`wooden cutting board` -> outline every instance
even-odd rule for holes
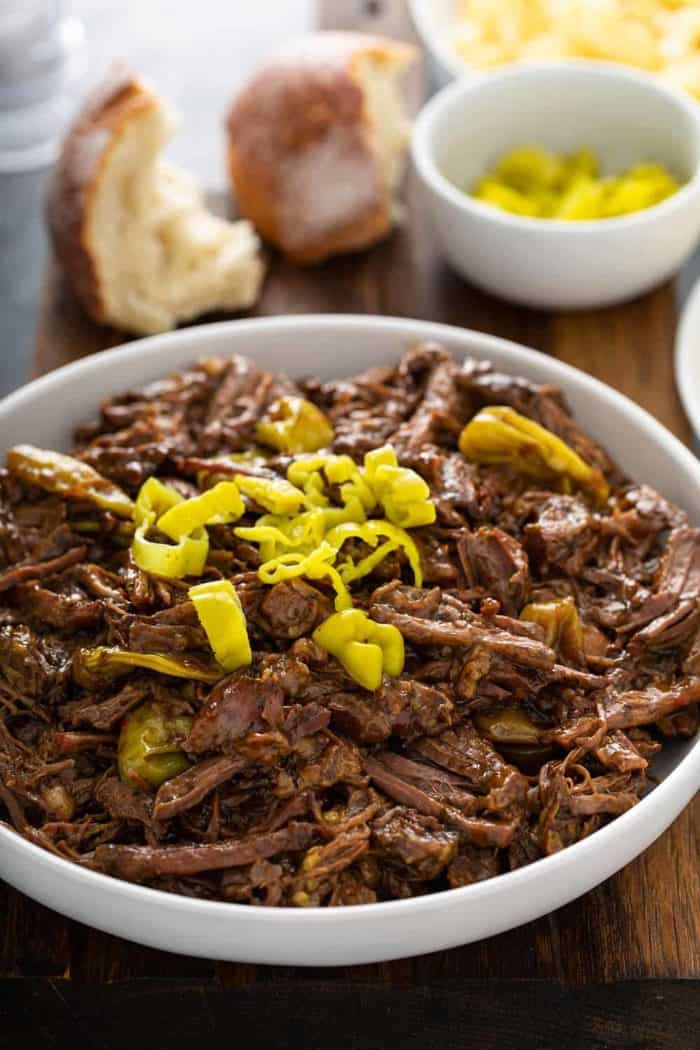
[[[149,950],[86,928],[54,914],[7,888],[0,888],[0,975],[68,976],[81,983],[140,977],[196,979],[208,988],[213,980],[248,991],[262,982],[271,992],[293,986],[335,1009],[332,989],[363,988],[373,1009],[380,1009],[378,995],[387,985],[409,990],[438,985],[469,991],[470,1001],[493,1004],[494,978],[517,983],[496,986],[505,999],[489,1013],[489,1034],[482,1046],[545,1046],[513,1022],[515,1003],[504,990],[527,978],[546,981],[532,986],[533,1024],[559,982],[595,985],[635,978],[661,978],[661,996],[680,986],[662,983],[673,978],[700,978],[700,800],[696,800],[643,856],[581,899],[540,920],[480,943],[418,959],[333,971],[295,971],[188,959]],[[595,312],[553,315],[513,307],[475,291],[451,273],[436,253],[429,225],[420,210],[409,178],[406,222],[389,241],[366,253],[337,260],[320,268],[301,270],[274,258],[256,315],[311,312],[359,312],[423,318],[482,330],[525,343],[593,374],[643,405],[685,442],[691,436],[673,385],[672,351],[677,314],[673,288],[669,285],[625,306]],[[36,374],[124,340],[122,333],[98,328],[86,320],[53,266],[48,274],[37,337]],[[680,1029],[698,1007],[698,986],[691,982],[678,992],[680,1005],[664,1033],[626,1041],[648,1004],[643,990],[626,998],[625,1016],[610,1020],[604,1008],[607,993],[601,992],[598,1006],[574,1038],[566,1039],[567,1011],[550,1018],[549,1034],[564,1046],[577,1046],[584,1030],[594,1033],[587,1046],[693,1046]],[[407,37],[410,32],[403,3],[326,0],[319,5],[324,27],[353,27]],[[448,1009],[441,1039],[426,1039],[424,1046],[453,1046]],[[380,1045],[369,1036],[349,1046]],[[421,88],[418,78],[411,86],[415,97]]]

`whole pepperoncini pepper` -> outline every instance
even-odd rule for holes
[[[78,684],[88,689],[99,688],[107,682],[124,674],[135,668],[142,668],[169,676],[212,683],[217,681],[224,675],[220,668],[204,665],[199,661],[187,656],[174,656],[163,653],[149,653],[135,652],[117,647],[97,646],[92,648],[82,648],[75,651],[72,663],[72,677]]]
[[[466,459],[479,463],[508,465],[518,472],[543,482],[559,476],[567,485],[572,482],[589,491],[598,503],[604,503],[609,493],[609,486],[601,472],[588,464],[566,443],[550,431],[507,406],[487,406],[479,411],[463,429],[459,439],[459,448]]]
[[[118,767],[122,781],[135,786],[156,788],[166,781],[176,776],[189,767],[190,763],[181,746],[188,735],[192,725],[192,718],[179,714],[173,715],[169,712],[167,702],[149,701],[140,706],[126,717],[121,729],[118,745]]]
[[[71,456],[25,444],[16,446],[7,452],[7,465],[10,472],[19,479],[68,499],[90,502],[120,517],[130,518],[134,506],[132,500],[119,488],[88,464]]]
[[[577,608],[572,596],[551,601],[530,603],[521,612],[520,619],[538,624],[544,628],[546,644],[560,653],[562,657],[572,663],[580,664],[584,657],[583,631]]]

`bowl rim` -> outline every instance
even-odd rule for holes
[[[465,76],[479,75],[480,71],[475,67],[469,65],[461,60],[455,50],[447,43],[435,22],[433,7],[433,0],[407,0],[413,22],[417,32],[427,49],[455,80]]]
[[[595,236],[629,229],[672,217],[700,196],[700,106],[685,93],[646,72],[608,61],[574,58],[552,61],[516,61],[495,69],[456,79],[436,93],[420,111],[413,127],[411,138],[411,154],[417,174],[433,191],[459,210],[508,229],[547,235],[556,238],[580,234]],[[671,196],[656,204],[625,215],[599,219],[577,220],[550,219],[517,215],[481,201],[461,190],[442,172],[435,161],[431,141],[434,126],[451,108],[468,107],[469,98],[502,82],[535,81],[545,75],[566,79],[579,74],[594,79],[633,84],[652,95],[661,96],[674,105],[678,114],[686,117],[695,130],[695,161],[692,175]]]
[[[296,314],[210,323],[143,338],[81,358],[28,383],[0,401],[0,417],[30,407],[34,397],[51,393],[52,388],[87,371],[98,371],[105,359],[127,365],[132,358],[162,354],[165,372],[168,350],[236,330],[268,332],[303,326],[307,332],[370,327],[396,333],[397,338],[445,339],[454,342],[474,340],[480,344],[479,351],[463,350],[488,359],[489,348],[515,354],[524,367],[546,365],[556,384],[574,380],[581,392],[615,404],[616,411],[652,435],[658,444],[700,481],[700,462],[665,426],[629,398],[581,370],[514,341],[454,325],[410,318],[357,314]],[[488,898],[499,888],[517,891],[539,876],[555,876],[577,860],[584,865],[587,858],[602,852],[616,834],[622,836],[649,823],[653,813],[662,814],[673,797],[689,797],[700,788],[700,736],[671,772],[638,804],[595,833],[565,849],[521,867],[474,884],[411,898],[331,908],[254,908],[254,920],[286,927],[302,927],[311,921],[334,925],[350,923],[373,915],[389,918],[439,911],[453,901],[477,901]],[[121,897],[135,904],[166,905],[168,910],[234,922],[238,918],[251,918],[251,906],[232,902],[202,900],[149,887],[84,868],[69,859],[59,857],[24,838],[10,826],[0,822],[0,846],[5,843],[54,874],[81,886]],[[255,359],[253,346],[249,354]]]
[[[696,442],[700,437],[700,394],[695,385],[697,377],[694,373],[693,360],[696,355],[697,340],[700,329],[700,278],[698,278],[692,288],[684,305],[676,334],[674,350],[674,367],[676,386],[683,409],[690,423]]]

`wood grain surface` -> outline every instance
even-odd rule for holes
[[[489,982],[487,995],[483,995],[484,981],[448,979],[408,990],[359,982],[314,980],[311,995],[300,995],[298,981],[282,978],[270,983],[251,984],[236,991],[201,982],[157,980],[87,989],[65,981],[31,980],[0,985],[0,1050],[37,1049],[37,1045],[58,1050],[131,1050],[142,1046],[154,1050],[201,1050],[202,1044],[218,1048],[228,1042],[254,1050],[269,1046],[281,1050],[381,1050],[395,1047],[404,1050],[545,1050],[556,1046],[568,1050],[686,1050],[697,1047],[698,1012],[688,996],[687,982],[631,981],[624,984],[568,988],[534,980]]]
[[[0,887],[0,975],[65,977],[88,983],[151,977],[196,980],[214,979],[243,990],[262,983],[271,990],[293,981],[297,991],[325,988],[441,987],[459,982],[473,994],[479,980],[546,979],[567,984],[591,984],[641,978],[700,978],[700,800],[696,800],[643,856],[581,899],[540,920],[481,943],[416,959],[350,969],[297,971],[204,961],[156,952],[83,927],[49,911],[6,887]],[[685,442],[690,432],[674,388],[671,356],[677,312],[671,285],[628,305],[596,312],[552,315],[516,308],[472,290],[446,268],[435,252],[429,224],[419,210],[410,178],[406,192],[409,218],[390,240],[367,253],[341,259],[314,270],[300,270],[274,258],[257,314],[313,312],[361,312],[425,318],[483,330],[525,343],[593,374],[642,404]],[[122,334],[92,326],[81,314],[58,274],[52,270],[48,277],[37,341],[36,373],[40,373],[91,352],[123,341]],[[320,5],[323,26],[356,27],[407,36],[407,22],[402,2],[327,0]],[[694,1046],[696,1042],[637,1038],[618,1043],[610,1034],[610,1042],[589,1041],[587,1046]],[[523,1039],[500,1042],[500,1046],[551,1045]],[[697,1009],[699,987],[692,982],[694,1001]],[[560,1045],[579,1046],[578,1039]]]

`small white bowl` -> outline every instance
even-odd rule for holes
[[[431,214],[440,246],[451,265],[472,283],[508,300],[548,309],[593,308],[633,298],[669,278],[693,250],[700,234],[700,106],[645,74],[607,63],[577,61],[537,64],[516,64],[495,73],[456,81],[433,98],[420,113],[413,132],[412,153],[425,205]],[[562,153],[586,146],[595,150],[605,173],[615,172],[646,160],[665,163],[683,184],[677,193],[654,207],[616,218],[576,222],[519,217],[473,199],[467,192],[505,152],[525,144],[535,144]]]

